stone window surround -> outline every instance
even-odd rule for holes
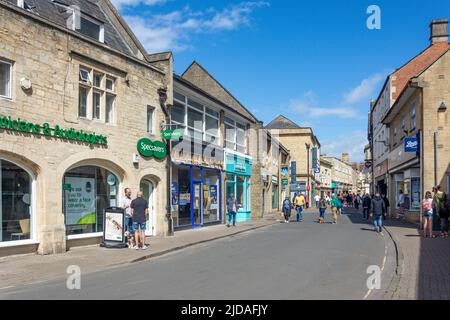
[[[104,123],[110,125],[115,125],[117,117],[117,77],[96,67],[95,68],[80,64],[79,67],[78,77],[79,89],[84,88],[88,90],[86,109],[86,116],[80,116],[79,111],[80,101],[78,101],[78,118],[81,119]],[[93,109],[94,92],[100,93],[100,119],[94,118]],[[106,95],[114,97],[113,106],[112,118],[106,123],[106,114],[107,110]],[[100,87],[94,86],[94,75],[102,75]],[[81,80],[81,74],[82,70],[87,71],[89,75],[89,80],[85,81]],[[105,89],[107,80],[113,80],[112,90]]]
[[[0,98],[11,100],[12,99],[13,85],[13,62],[6,59],[0,57],[0,63],[4,64],[9,65],[9,94],[7,95],[0,95]]]

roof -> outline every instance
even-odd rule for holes
[[[104,28],[104,44],[124,54],[131,56],[136,56],[130,47],[117,29],[117,26],[112,23],[105,10],[100,4],[87,0],[24,0],[28,11],[65,28],[67,28],[67,20],[70,14],[67,12],[66,7],[72,6],[78,6],[83,14],[84,14],[103,24]],[[7,2],[16,5],[16,0],[7,0]],[[123,22],[121,18],[117,16],[118,20]],[[136,45],[140,48],[139,44]]]
[[[294,122],[286,117],[282,115],[279,115],[266,126],[264,127],[267,129],[302,129],[299,125]]]
[[[395,92],[392,92],[392,99],[394,103],[398,98],[407,85],[410,80],[420,74],[436,61],[444,54],[450,49],[450,45],[446,42],[439,42],[441,43],[436,43],[430,46],[412,59],[393,73],[391,79],[392,86],[395,87]]]
[[[260,121],[237,99],[217,80],[201,65],[197,61],[193,61],[189,67],[185,71],[181,76],[183,78],[194,84],[199,88],[213,96],[219,100],[224,102],[235,109],[239,113],[248,118],[252,119],[252,122],[256,123]]]

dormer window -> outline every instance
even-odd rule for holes
[[[104,25],[82,14],[80,20],[80,29],[76,31],[78,31],[83,34],[95,39],[101,42],[104,42]]]

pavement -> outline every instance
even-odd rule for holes
[[[367,286],[368,266],[383,266],[384,273],[391,274],[388,261],[396,259],[386,259],[388,238],[372,231],[358,214],[341,215],[337,225],[332,224],[331,215],[328,211],[325,224],[317,224],[317,210],[307,210],[304,214],[304,222],[281,223],[274,220],[264,223],[265,227],[248,231],[195,245],[159,257],[121,265],[88,273],[81,266],[80,290],[67,290],[65,269],[59,271],[63,277],[39,283],[25,284],[0,290],[0,299],[126,299],[185,300],[293,300],[302,299],[325,300],[335,299],[346,300],[359,300],[371,297],[372,293]],[[217,226],[214,233],[221,232],[225,234],[232,231],[224,226]],[[198,230],[188,231],[192,236],[211,230],[215,227]],[[104,249],[95,248],[99,260],[103,259]],[[130,255],[142,254],[134,252]]]
[[[98,245],[72,248],[64,254],[50,255],[42,255],[32,254],[9,256],[0,258],[0,289],[10,288],[23,284],[31,284],[42,283],[56,278],[67,278],[67,268],[74,265],[79,267],[83,273],[88,273],[133,263],[157,257],[203,243],[237,235],[241,233],[246,232],[278,223],[278,216],[274,214],[269,214],[261,219],[237,223],[237,226],[228,228],[224,225],[218,225],[195,229],[176,231],[172,237],[157,237],[147,238],[148,249],[137,251],[133,249],[113,249],[103,248]]]

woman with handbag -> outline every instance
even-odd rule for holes
[[[425,197],[423,201],[423,224],[424,236],[425,238],[429,237],[431,238],[435,238],[432,231],[433,217],[433,199],[432,195],[430,191],[427,191]]]

